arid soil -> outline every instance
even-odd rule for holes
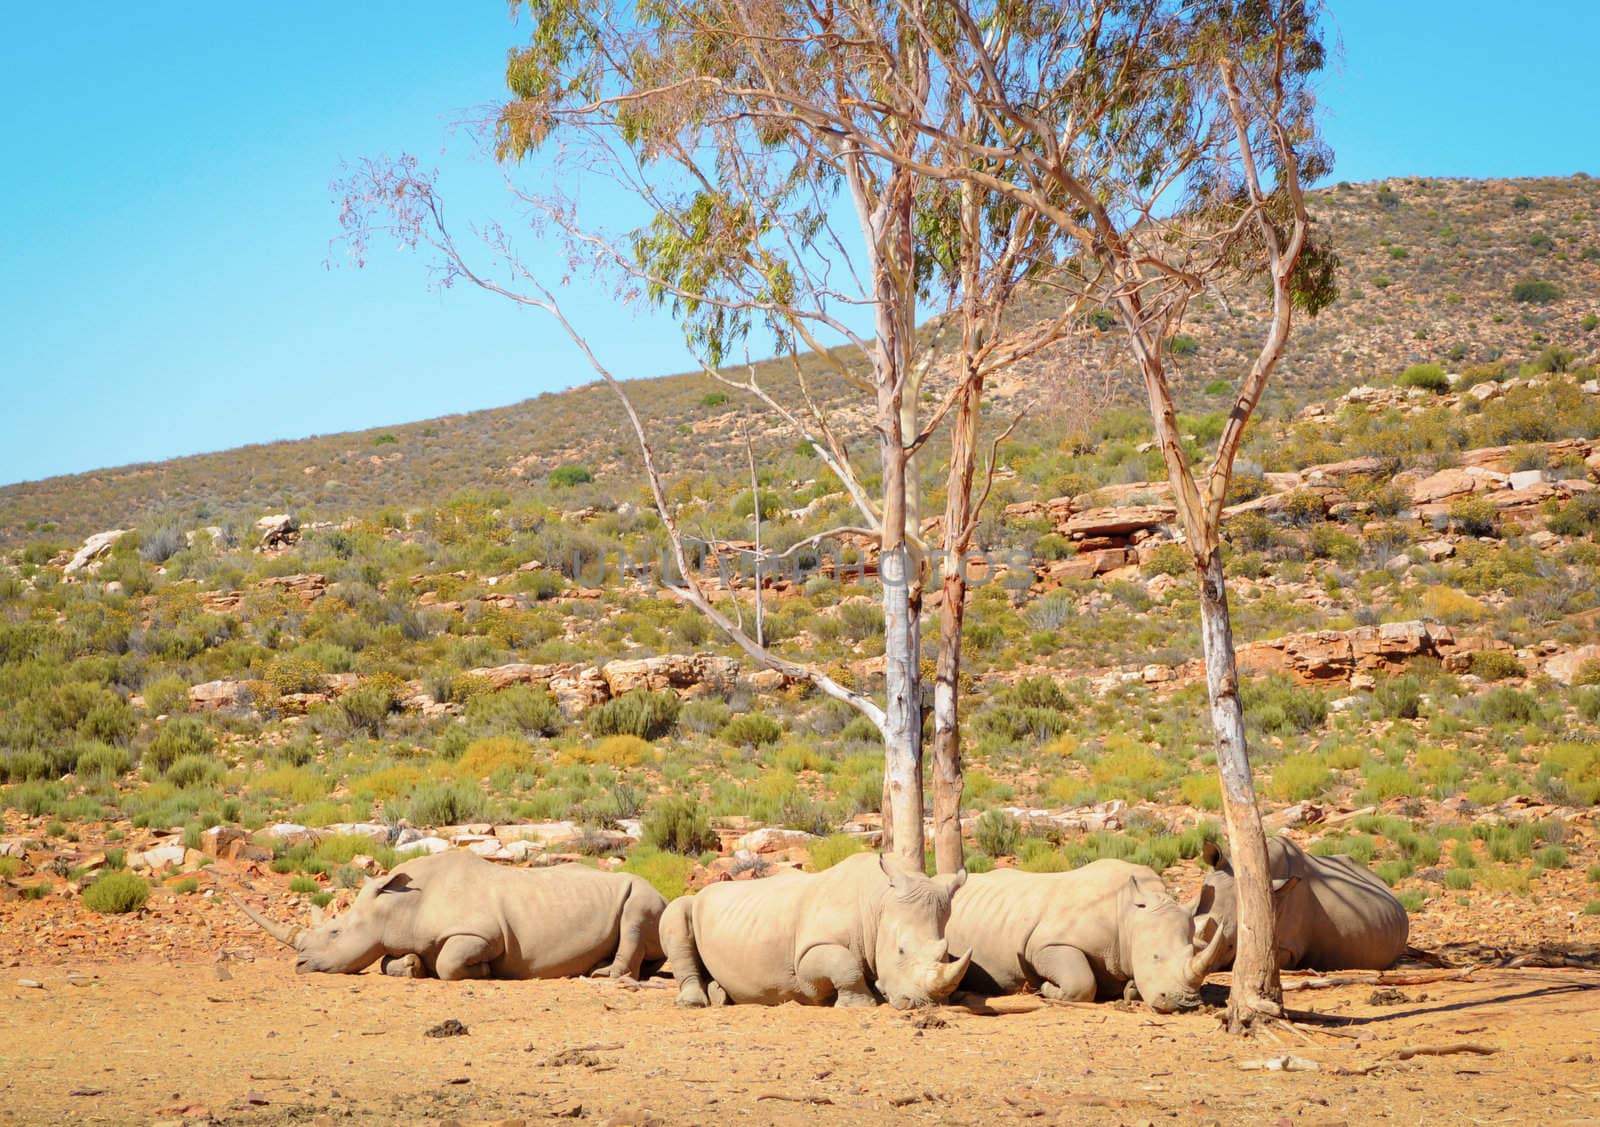
[[[671,988],[630,989],[599,981],[450,983],[388,979],[377,975],[297,977],[279,950],[231,948],[217,961],[25,964],[8,968],[0,992],[0,1123],[146,1123],[533,1122],[562,1117],[621,1124],[760,1123],[819,1125],[876,1122],[976,1124],[1031,1120],[1068,1123],[1600,1123],[1600,973],[1571,967],[1478,970],[1470,979],[1400,987],[1380,999],[1370,983],[1291,992],[1290,1005],[1324,1017],[1244,1040],[1221,1032],[1215,1009],[1161,1016],[1142,1006],[1057,1004],[1030,997],[917,1012],[738,1007],[690,1013],[677,1009]],[[1463,1046],[1495,1050],[1403,1057],[1405,1049]],[[453,1018],[467,1034],[431,1038],[425,1032]],[[1243,1067],[1289,1057],[1283,1071]]]

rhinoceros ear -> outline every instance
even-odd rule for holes
[[[1290,876],[1272,881],[1272,896],[1276,899],[1283,897],[1300,883],[1301,878],[1297,876]]]
[[[396,870],[384,877],[376,879],[368,886],[375,896],[385,893],[394,893],[410,891],[414,891],[409,874]]]
[[[1224,869],[1227,865],[1227,858],[1218,845],[1213,841],[1207,840],[1202,847],[1202,858],[1209,867],[1216,869]]]
[[[1149,899],[1147,895],[1141,888],[1136,878],[1130,876],[1124,890],[1125,894],[1134,908],[1143,909],[1149,906]]]
[[[1202,950],[1208,946],[1216,935],[1219,928],[1218,920],[1213,916],[1206,916],[1196,928],[1193,940],[1193,945],[1196,950]]]

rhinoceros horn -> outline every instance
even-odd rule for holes
[[[933,971],[934,988],[932,993],[935,998],[945,998],[956,990],[968,969],[971,959],[971,950],[951,962],[938,964]]]
[[[1201,986],[1214,963],[1223,938],[1223,932],[1214,917],[1207,917],[1202,927],[1202,931],[1195,936],[1196,949],[1191,956],[1186,966],[1186,978],[1190,986],[1197,989]]]
[[[239,909],[271,936],[287,946],[297,949],[299,939],[303,929],[299,927],[275,922],[264,917],[249,908],[230,892],[228,896]]]

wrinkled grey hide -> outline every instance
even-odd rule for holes
[[[1268,839],[1268,854],[1274,886],[1277,956],[1281,969],[1388,969],[1406,948],[1410,924],[1405,909],[1384,882],[1363,865],[1346,855],[1322,857],[1310,854],[1285,837]],[[1237,918],[1233,870],[1217,845],[1207,843],[1204,858],[1214,866],[1189,909],[1199,927],[1214,919],[1222,940],[1212,969],[1221,970],[1232,966],[1237,936]]]
[[[1153,869],[1107,858],[1072,871],[1048,874],[1001,870],[971,876],[955,898],[947,937],[953,948],[971,948],[972,963],[962,985],[965,990],[993,995],[1035,988],[1047,997],[1083,1001],[1124,997],[1129,981],[1153,1008],[1165,1012],[1199,1005],[1199,987],[1215,954],[1214,923],[1198,936],[1188,911],[1171,897]]]
[[[940,1001],[954,990],[967,966],[965,957],[950,962],[944,934],[952,896],[965,878],[965,872],[931,879],[895,858],[859,853],[818,874],[784,873],[760,880],[719,883],[671,903],[661,921],[661,935],[679,988],[679,1005],[704,1006],[714,1001],[774,1005],[793,1000],[807,1004],[874,1005],[881,999],[901,1009]]]
[[[503,867],[462,850],[406,861],[386,876],[368,881],[347,913],[312,929],[293,928],[267,920],[239,904],[261,927],[297,951],[298,972],[356,973],[380,959],[401,961],[408,969],[446,979],[486,978],[523,979],[580,976],[598,971],[637,978],[649,963],[658,967],[664,957],[659,940],[659,919],[667,903],[649,883],[634,875],[602,872],[575,864],[539,869]]]

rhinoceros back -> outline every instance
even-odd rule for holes
[[[1327,970],[1388,968],[1403,953],[1407,942],[1410,922],[1404,908],[1382,879],[1348,855],[1317,856],[1280,837],[1268,841],[1274,879],[1292,875],[1302,878],[1279,919],[1280,944],[1299,952],[1295,965]]]
[[[981,993],[1005,993],[1041,983],[1028,961],[1029,952],[1041,945],[1069,945],[1081,950],[1101,974],[1117,940],[1117,894],[1131,878],[1160,889],[1159,878],[1149,869],[1108,858],[1069,872],[1045,874],[1002,869],[970,876],[955,898],[946,934],[952,951],[972,950],[973,958],[962,987]]]

